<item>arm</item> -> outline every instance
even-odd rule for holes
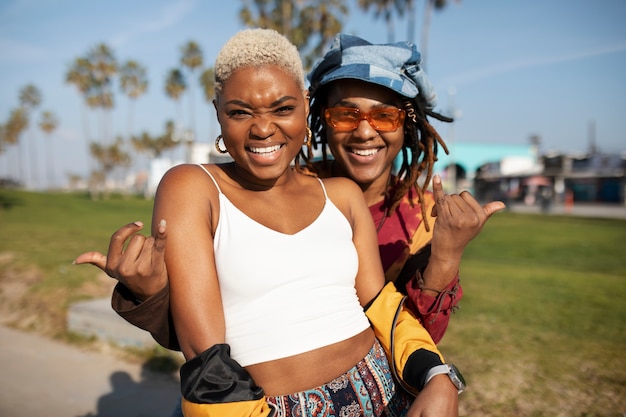
[[[415,278],[410,280],[405,287],[409,300],[409,306],[418,316],[437,344],[446,332],[451,312],[461,298],[463,293],[459,280],[459,272],[461,260],[464,250],[471,240],[478,235],[491,215],[505,207],[502,202],[495,201],[482,206],[475,200],[471,194],[465,191],[458,195],[448,195],[444,193],[440,177],[436,175],[433,179],[434,206],[432,210],[433,236],[429,247],[424,248],[429,256],[423,257],[427,262],[412,263],[413,258],[408,260],[399,276],[409,274]],[[414,255],[416,260],[420,260],[419,256]]]
[[[458,392],[451,382],[440,379],[434,384],[435,378],[424,387],[426,374],[432,367],[443,363],[443,358],[428,333],[412,313],[402,305],[403,296],[396,289],[392,282],[381,288],[384,283],[384,275],[379,255],[376,231],[362,193],[354,183],[344,185],[340,184],[341,192],[333,187],[327,187],[330,196],[351,221],[353,230],[353,240],[357,249],[359,260],[359,269],[356,279],[357,294],[363,305],[367,305],[366,312],[378,339],[390,358],[390,365],[400,383],[413,388],[414,392],[421,390],[411,408],[412,415],[417,416],[458,416]],[[342,181],[346,179],[332,179]]]
[[[218,220],[213,214],[219,206],[217,202],[218,194],[210,179],[195,165],[180,165],[169,170],[159,184],[155,198],[152,224],[153,230],[157,230],[163,219],[167,222],[168,235],[165,247],[165,261],[170,284],[170,306],[175,327],[181,349],[188,361],[214,345],[224,342],[225,332],[224,318],[213,254],[213,240],[212,233]]]

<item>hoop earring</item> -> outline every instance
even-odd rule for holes
[[[219,152],[221,154],[227,154],[228,152],[228,151],[225,147],[223,150],[220,146],[220,141],[224,140],[223,139],[223,137],[221,134],[216,138],[215,143],[215,147],[218,153]]]
[[[306,138],[304,142],[306,144],[307,148],[311,146],[312,142],[312,132],[309,126],[307,124],[306,129]]]

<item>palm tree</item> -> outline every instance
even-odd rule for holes
[[[96,183],[104,193],[105,198],[108,197],[108,190],[106,186],[106,179],[108,178],[115,168],[121,167],[122,168],[130,166],[132,160],[129,154],[122,149],[123,142],[121,138],[118,137],[113,143],[105,146],[98,143],[91,143],[90,148],[92,155],[100,163],[100,169],[92,174],[91,181]]]
[[[108,133],[113,130],[112,125],[111,110],[114,105],[113,88],[112,90],[113,78],[118,72],[118,65],[112,49],[103,43],[90,48],[85,56],[77,58],[66,74],[66,82],[74,84],[84,99],[84,104],[90,108],[101,110],[101,114],[99,130],[99,141],[110,142],[112,136]],[[93,155],[90,143],[91,139],[86,122],[86,117],[83,117],[83,125],[88,152],[88,156]],[[90,163],[88,169],[94,177],[90,180],[90,184],[97,184],[103,176],[92,168]],[[95,190],[91,190],[92,197],[95,195]]]
[[[394,9],[400,19],[406,14],[408,17],[408,33],[407,40],[414,43],[415,21],[415,16],[414,12],[415,6],[414,0],[358,0],[359,7],[366,12],[370,11],[370,7],[374,7],[374,14],[376,18],[384,17],[387,28],[388,36],[388,42],[393,42],[394,36],[394,26],[392,20],[392,14]],[[442,10],[449,2],[446,0],[425,0],[421,39],[420,51],[422,58],[422,65],[425,69],[428,49],[429,34],[433,11],[436,10]],[[458,3],[462,0],[453,0]]]
[[[389,43],[394,42],[395,32],[392,18],[392,14],[395,8],[399,15],[402,15],[405,3],[412,2],[411,0],[407,1],[397,0],[359,0],[358,3],[359,7],[366,12],[369,12],[370,7],[374,8],[374,15],[378,20],[381,16],[384,18],[387,29],[387,37]]]
[[[55,158],[53,154],[53,150],[51,138],[51,135],[58,125],[58,120],[52,112],[48,111],[43,111],[39,126],[47,137],[46,144],[47,180],[47,188],[50,189],[50,185],[55,183],[56,175],[54,167],[54,162]]]
[[[180,69],[177,68],[170,70],[167,76],[165,86],[165,91],[168,96],[175,101],[177,109],[177,121],[175,124],[176,128],[174,129],[173,134],[176,138],[172,138],[176,141],[178,131],[177,129],[180,124],[180,120],[182,120],[181,107],[180,99],[187,88],[187,84],[184,75]]]
[[[305,69],[309,69],[314,61],[323,53],[336,34],[342,30],[343,25],[341,20],[347,16],[348,12],[347,2],[343,0],[304,0],[298,1],[276,0],[243,0],[244,5],[240,10],[240,19],[245,26],[252,27],[264,27],[274,29],[283,34],[297,47],[303,57]]]
[[[448,4],[448,0],[425,0],[425,6],[423,20],[420,50],[421,48],[422,64],[424,70],[426,67],[428,51],[429,35],[432,16],[434,10],[442,10]],[[461,0],[453,0],[458,4]]]
[[[209,103],[209,107],[211,110],[211,114],[209,114],[209,123],[210,123],[209,130],[211,137],[214,135],[212,125],[210,122],[212,116],[212,111],[211,104],[214,98],[215,94],[215,76],[214,69],[215,68],[211,67],[206,69],[200,74],[199,81],[203,91],[205,100]]]
[[[137,99],[146,92],[148,87],[147,72],[145,67],[133,60],[128,60],[120,69],[120,86],[123,93],[129,98],[130,102],[127,126],[127,136],[130,141],[133,134],[134,108]]]
[[[136,100],[147,91],[148,86],[147,73],[146,68],[134,60],[128,60],[120,69],[120,84],[122,92],[131,100],[131,104],[128,117],[128,137],[131,137],[133,124],[133,108]]]
[[[4,154],[6,151],[6,144],[7,146],[6,137],[6,125],[4,124],[0,124],[0,155]]]
[[[90,134],[86,111],[88,99],[88,94],[92,81],[92,75],[90,69],[90,64],[87,58],[83,57],[76,58],[68,70],[65,77],[66,83],[74,85],[83,99],[81,103],[81,117],[83,132],[83,139],[84,139],[87,151],[85,160],[87,161],[87,171],[91,172],[93,168],[92,167],[89,149],[89,144]]]
[[[195,71],[202,67],[203,63],[203,58],[201,49],[197,43],[193,41],[190,41],[182,47],[181,50],[182,56],[180,61],[182,66],[188,69],[189,73],[189,91],[190,109],[189,107],[190,115],[190,126],[192,138],[191,137],[192,142],[196,137],[195,114],[195,107],[194,103],[195,95],[194,82],[191,81],[195,79]]]
[[[87,91],[87,104],[93,108],[98,108],[102,110],[101,131],[101,140],[107,142],[111,139],[109,132],[112,131],[112,121],[110,115],[110,111],[114,105],[113,89],[112,88],[113,78],[117,73],[118,69],[118,65],[113,52],[105,43],[96,46],[90,49],[86,57],[89,65],[90,80],[89,87]]]
[[[415,4],[414,0],[405,0],[405,6],[404,11],[399,11],[399,16],[403,16],[406,12],[407,18],[407,35],[406,39],[408,42],[415,43],[415,29],[416,23],[415,8]]]
[[[146,152],[151,157],[160,158],[166,150],[170,149],[176,146],[178,144],[173,140],[175,124],[172,120],[168,120],[165,125],[165,131],[163,134],[153,138],[149,133],[144,132],[138,137],[133,137],[132,139],[133,147],[140,152]]]
[[[28,127],[29,121],[26,115],[26,110],[20,107],[11,111],[9,118],[3,129],[3,141],[5,145],[14,145],[18,154],[16,158],[9,158],[9,161],[17,164],[17,166],[14,170],[17,180],[20,181],[24,176],[21,162],[24,158],[21,158],[19,143],[19,139],[21,135]]]
[[[25,116],[29,121],[34,109],[39,106],[42,100],[41,94],[38,88],[32,84],[28,84],[19,91],[19,99],[21,107],[25,110]],[[30,158],[31,178],[34,188],[38,188],[38,172],[37,149],[36,143],[34,143],[35,138],[31,130],[30,139],[30,146],[26,146],[30,148]]]

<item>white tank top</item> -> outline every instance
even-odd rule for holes
[[[358,300],[355,288],[355,279],[358,268],[358,256],[352,240],[352,229],[347,219],[328,197],[322,181],[320,181],[325,198],[324,208],[315,221],[302,230],[292,235],[277,232],[253,220],[233,205],[223,193],[214,177],[202,166],[213,181],[219,193],[220,214],[214,238],[214,251],[225,317],[226,341],[231,347],[231,355],[242,367],[296,355],[348,339],[369,327],[369,323]]]

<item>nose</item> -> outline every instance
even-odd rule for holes
[[[250,128],[250,137],[261,140],[266,139],[274,135],[277,131],[277,127],[271,118],[265,115],[260,115],[255,117],[253,122]]]
[[[353,132],[353,136],[360,139],[365,141],[370,140],[378,136],[378,131],[372,127],[366,118],[362,117],[358,124],[357,128]]]

